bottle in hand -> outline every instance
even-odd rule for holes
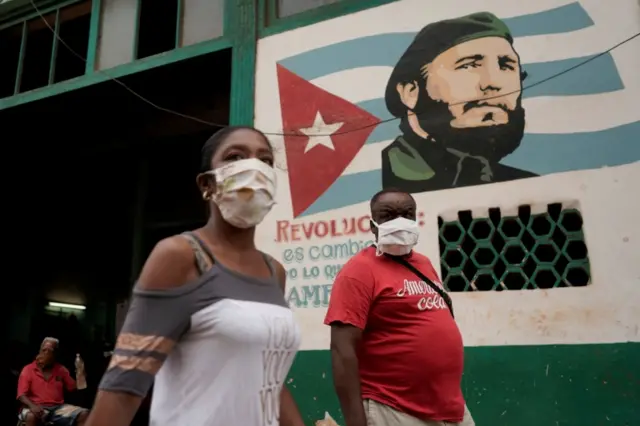
[[[84,363],[79,353],[76,355],[75,364],[76,373],[77,389],[82,390],[87,388],[87,385],[85,372]]]

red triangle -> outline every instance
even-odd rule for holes
[[[284,139],[293,212],[293,216],[297,217],[319,198],[340,176],[362,147],[373,130],[380,120],[357,106],[314,85],[278,64],[277,70],[283,126]],[[325,124],[344,123],[331,137],[334,149],[321,145],[316,145],[304,152],[310,140],[300,129],[311,128],[319,112]]]

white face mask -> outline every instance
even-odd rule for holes
[[[255,226],[261,222],[275,204],[276,178],[275,172],[272,167],[257,159],[247,159],[233,162],[210,172],[216,179],[216,191],[212,196],[212,200],[218,207],[225,221],[239,228],[249,228]]]
[[[418,242],[419,232],[418,224],[414,221],[401,217],[399,217],[392,220],[379,224],[373,221],[372,222],[378,228],[377,247],[376,255],[380,255],[384,253],[396,256],[407,255]]]

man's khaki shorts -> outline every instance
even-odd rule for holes
[[[467,407],[465,406],[464,419],[460,422],[456,423],[441,421],[428,421],[421,420],[404,413],[395,410],[390,407],[371,400],[365,400],[364,405],[368,426],[475,426],[475,423]]]

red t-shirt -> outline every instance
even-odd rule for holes
[[[24,367],[19,377],[18,385],[17,398],[24,395],[34,403],[44,407],[60,405],[64,403],[64,390],[70,391],[76,388],[75,382],[71,377],[69,371],[62,365],[56,364],[52,367],[50,376],[47,381],[35,361]]]
[[[374,246],[361,251],[345,264],[336,278],[332,288],[325,324],[339,322],[352,325],[364,330],[358,353],[359,369],[363,399],[371,399],[422,420],[459,422],[463,419],[465,402],[461,390],[461,381],[463,369],[463,346],[461,334],[442,297],[404,266],[384,256],[376,256]],[[428,258],[412,251],[406,259],[436,284],[442,284]]]

